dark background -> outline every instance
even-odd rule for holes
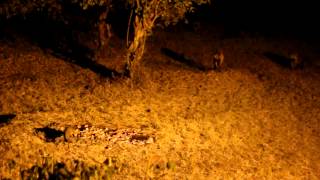
[[[209,21],[222,23],[228,31],[248,31],[270,33],[288,35],[294,35],[315,38],[319,38],[320,11],[316,2],[312,1],[298,1],[276,0],[213,0],[211,7],[205,7],[198,9],[200,14],[196,15],[202,17]]]
[[[186,17],[206,21],[210,23],[223,25],[227,34],[236,34],[244,31],[256,33],[285,36],[289,35],[302,37],[312,39],[320,39],[320,19],[320,11],[316,2],[308,0],[304,1],[272,0],[212,0],[210,7],[206,5],[197,8],[197,10],[194,14],[190,14]],[[124,36],[126,33],[127,23],[130,11],[117,7],[119,8],[110,13],[108,21],[112,24],[114,30]],[[81,16],[85,19],[89,19],[89,15],[95,16],[97,11],[93,10],[85,13],[78,8],[78,12],[72,12],[67,10],[68,14],[75,14],[72,16]],[[37,26],[42,26],[48,22],[48,20],[38,19],[32,22],[34,23],[26,22],[29,23],[28,28],[33,27],[37,29]],[[73,26],[83,28],[87,26],[86,24],[82,24],[76,20],[71,20]],[[0,31],[2,26],[7,23],[0,19]],[[22,21],[16,21],[16,23],[22,25]],[[48,23],[52,26],[53,23]],[[59,29],[61,27],[55,27]]]

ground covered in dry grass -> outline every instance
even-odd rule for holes
[[[18,38],[14,41],[1,40],[0,45],[0,114],[16,114],[10,122],[0,124],[0,179],[7,178],[17,179],[22,176],[46,177],[54,175],[61,178],[74,177],[98,177],[118,179],[279,179],[320,179],[320,86],[319,47],[312,43],[293,39],[247,35],[226,39],[220,38],[219,33],[209,33],[212,29],[207,29],[198,35],[191,32],[159,32],[148,40],[148,48],[144,57],[143,72],[141,78],[133,82],[126,79],[108,80],[89,70],[50,55],[31,43]],[[218,48],[224,49],[226,65],[221,72],[203,72],[175,61],[159,53],[161,47],[167,47],[191,57],[200,63],[207,64],[211,52]],[[280,66],[266,58],[262,53],[271,52],[286,54],[293,52],[300,53],[306,61],[305,68],[294,70]]]

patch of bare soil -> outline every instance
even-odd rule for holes
[[[230,39],[221,39],[209,30],[201,34],[165,32],[156,33],[154,38],[149,39],[141,78],[133,83],[127,79],[108,80],[91,71],[47,54],[40,49],[24,41],[0,41],[0,122],[0,179],[8,178],[15,179],[31,177],[43,179],[54,178],[132,179],[230,179],[320,179],[320,78],[319,55],[315,47],[302,41],[244,35]],[[218,48],[224,49],[225,65],[221,72],[213,71],[202,71],[174,60],[160,53],[162,47],[170,48],[202,64],[210,63],[211,54]],[[267,52],[277,53],[286,56],[292,52],[297,53],[306,61],[302,69],[291,69],[274,62],[263,54]]]

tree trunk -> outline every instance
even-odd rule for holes
[[[126,66],[127,74],[130,78],[134,78],[137,76],[140,69],[142,57],[144,53],[145,46],[147,35],[148,29],[144,28],[143,21],[137,16],[135,17],[134,32],[134,38],[130,45],[128,49],[127,56],[127,62]]]
[[[104,49],[104,47],[107,47],[109,43],[109,41],[112,35],[111,30],[111,25],[106,23],[106,22],[110,7],[107,7],[105,11],[100,14],[98,23],[99,41],[99,47],[100,49]]]

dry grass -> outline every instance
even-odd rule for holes
[[[212,34],[195,35],[191,33],[165,33],[161,32],[148,42],[149,46],[145,56],[142,79],[133,83],[128,80],[110,81],[104,79],[87,69],[81,68],[51,56],[24,41],[11,44],[6,42],[0,42],[0,114],[17,113],[16,119],[0,128],[0,178],[18,179],[22,171],[43,163],[44,159],[50,159],[54,162],[65,163],[69,168],[76,159],[89,166],[99,166],[101,171],[105,171],[103,164],[113,170],[111,174],[113,179],[320,179],[320,90],[319,67],[310,65],[319,60],[313,49],[307,44],[299,41],[275,39],[259,37],[245,37],[221,40]],[[138,145],[122,141],[115,142],[91,140],[71,142],[46,142],[35,132],[35,128],[51,127],[62,131],[65,127],[86,124],[119,130],[132,128],[153,136],[154,143]],[[205,63],[208,53],[216,48],[223,48],[225,53],[226,67],[222,72],[202,72],[171,60],[160,54],[160,47],[168,47]],[[291,70],[280,67],[261,55],[266,51],[273,51],[286,53],[294,51],[308,55],[309,63],[303,70]]]

